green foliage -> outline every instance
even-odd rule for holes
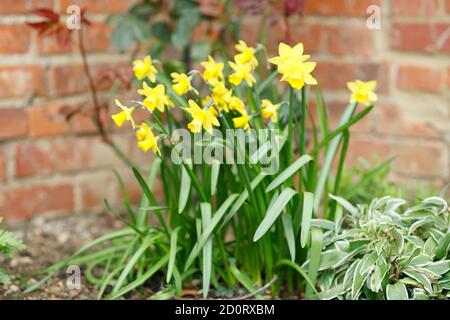
[[[25,247],[21,241],[16,239],[12,233],[8,231],[0,229],[0,254],[7,255],[5,256],[11,257],[15,250],[23,250]],[[3,269],[0,267],[0,284],[10,284],[10,279]],[[2,222],[2,218],[0,216],[0,223]]]
[[[420,204],[405,208],[407,202],[403,199],[387,197],[373,199],[369,204],[354,206],[342,198],[332,196],[347,213],[335,221],[335,228],[325,233],[324,242],[324,250],[321,255],[317,284],[320,292],[316,297],[322,299],[381,299],[396,300],[419,299],[448,299],[450,295],[450,261],[449,257],[450,239],[450,224],[448,203],[440,197],[433,197],[423,200]],[[307,261],[304,267],[311,263]]]

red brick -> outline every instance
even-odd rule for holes
[[[31,31],[29,27],[23,24],[19,24],[17,25],[0,25],[0,54],[14,54],[23,53],[27,52],[30,44],[30,37]]]
[[[334,0],[322,0],[318,1],[305,1],[305,15],[334,16],[367,17],[367,8],[371,5],[380,5],[381,0],[342,0],[338,1]]]
[[[138,0],[60,0],[60,7],[63,12],[65,12],[68,6],[73,5],[77,5],[83,7],[87,7],[89,13],[123,13],[127,11],[133,4],[138,2]]]
[[[446,0],[446,9],[447,13],[449,13],[450,15],[450,0]]]
[[[52,68],[51,72],[52,76],[52,82],[53,94],[61,96],[62,95],[78,94],[84,92],[88,89],[88,85],[83,69],[82,65],[60,65]]]
[[[434,16],[438,12],[439,8],[439,0],[396,0],[391,2],[391,6],[393,15],[398,16]]]
[[[53,4],[56,0],[1,0],[0,13],[4,14],[25,13],[29,13],[32,9],[39,8],[53,8]]]
[[[375,111],[377,115],[377,130],[380,134],[396,136],[424,137],[435,138],[437,139],[441,137],[439,130],[434,127],[432,123],[411,120],[406,118],[404,113],[407,112],[407,109],[403,110],[398,106],[394,105],[377,105]]]
[[[27,135],[27,123],[26,114],[23,109],[14,108],[10,108],[4,109],[0,108],[0,141],[8,139],[22,137]]]
[[[31,106],[28,110],[28,117],[29,135],[32,137],[38,137],[60,135],[65,133],[69,130],[69,125],[60,111],[64,104],[57,102],[51,102],[46,104]]]
[[[410,65],[406,66],[401,66],[398,71],[397,80],[397,84],[398,88],[405,90],[419,90],[433,92],[440,92],[443,86],[444,78],[444,70],[435,68],[422,67]]]
[[[373,48],[373,38],[372,40],[373,31],[369,30],[366,25],[346,25],[341,24],[332,26],[327,28],[328,36],[328,45],[330,53],[337,55],[349,56],[350,55],[356,55],[369,56]]]
[[[32,186],[8,188],[6,190],[2,190],[0,197],[0,211],[6,219],[26,219],[31,217],[36,214],[52,212],[68,212],[73,211],[74,207],[73,187],[69,184],[45,185],[47,184],[37,184]]]
[[[97,128],[96,126],[90,117],[79,113],[72,117],[70,120],[72,131],[76,133],[92,133],[97,132]]]
[[[44,72],[43,68],[36,66],[24,66],[20,67],[0,67],[0,98],[14,98],[23,97],[33,92],[34,91],[38,95],[42,96],[46,94],[46,90]]]
[[[323,27],[319,24],[304,23],[301,18],[289,20],[290,41],[289,41],[292,45],[301,42],[304,44],[306,54],[319,52],[322,46],[324,36]],[[275,47],[278,48],[278,45]]]
[[[450,53],[450,38],[447,34],[447,31],[450,26],[450,24],[446,23],[394,23],[391,32],[391,44],[392,48],[405,51],[411,51],[437,53]]]
[[[389,142],[380,138],[379,139],[371,138],[365,138],[353,136],[349,148],[349,163],[355,163],[357,158],[363,158],[367,160],[381,160],[385,161],[391,158],[395,157],[392,167],[393,172],[402,175],[410,177],[446,177],[447,173],[446,165],[447,149],[444,143],[436,142],[419,142],[414,140],[398,142]]]
[[[110,147],[102,142],[100,138],[96,137],[76,137],[78,138],[67,137],[50,140],[29,141],[16,146],[15,160],[16,162],[16,176],[21,177],[36,175],[45,175],[57,172],[71,172],[86,169],[90,169],[113,166],[121,163]],[[128,154],[128,145],[125,139],[119,137],[114,140],[124,152]]]
[[[99,22],[92,22],[92,26],[85,27],[84,32],[84,39],[85,47],[88,52],[95,52],[104,51],[109,48],[111,29],[109,25]],[[76,45],[78,42],[78,36],[74,33],[72,33],[72,38],[75,41],[63,47],[59,46],[55,37],[53,36],[38,37],[37,44],[38,53],[41,55],[56,54],[60,54],[80,51]]]
[[[323,62],[318,62],[316,69],[312,72],[318,80],[319,87],[322,89],[336,91],[348,91],[346,84],[350,81],[353,81],[358,79],[363,81],[376,80],[378,81],[378,85],[377,92],[382,93],[387,92],[389,85],[388,74],[389,66],[385,64],[373,63],[356,64],[348,63],[338,63],[321,61]]]
[[[112,172],[101,172],[97,173],[91,173],[85,177],[83,177],[79,183],[79,185],[81,196],[81,209],[93,209],[98,208],[104,211],[104,199],[108,199],[110,203],[115,204],[120,203],[120,197],[118,191],[118,183]]]
[[[7,163],[6,154],[4,150],[0,150],[0,182],[5,180],[7,176]]]
[[[450,88],[450,66],[447,71],[447,87]]]

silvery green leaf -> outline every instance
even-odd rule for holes
[[[430,272],[439,277],[450,271],[450,260],[443,260],[436,262],[423,266],[424,269]]]
[[[346,271],[344,276],[343,283],[345,286],[351,288],[352,281],[356,270],[356,268],[359,262],[357,259],[356,261],[354,261]]]
[[[367,273],[363,274],[362,275],[361,270],[365,262],[363,258],[361,261],[360,259],[355,269],[355,272],[353,276],[352,288],[351,295],[353,300],[357,300],[359,296],[362,288],[369,274]]]
[[[344,294],[349,290],[345,286],[341,284],[342,285],[337,286],[325,291],[323,291],[318,294],[318,298],[321,300],[329,300],[334,299]]]
[[[321,258],[321,260],[319,270],[320,271],[331,268],[333,268],[338,265],[342,263],[348,257],[348,253],[336,250],[330,250],[322,253]]]
[[[405,204],[406,204],[406,201],[403,199],[395,198],[391,198],[393,199],[389,199],[386,204],[385,211],[387,212],[391,211],[394,212],[400,207]]]
[[[359,271],[361,275],[362,275],[369,272],[374,266],[378,258],[378,256],[376,252],[372,252],[372,253],[366,255],[362,260],[362,264]]]
[[[405,285],[399,282],[396,283],[391,285],[392,284],[387,285],[386,292],[386,296],[387,300],[407,300],[409,299],[407,290]]]
[[[410,263],[413,266],[421,266],[429,264],[433,260],[427,255],[421,254],[414,257],[413,257]]]
[[[425,243],[424,242],[422,239],[416,236],[407,235],[406,237],[405,235],[405,239],[416,246],[418,249],[419,247],[421,250]]]
[[[419,288],[414,288],[413,291],[413,300],[428,300],[430,299],[426,292],[423,289]]]
[[[382,283],[387,274],[391,267],[391,265],[386,263],[384,263],[380,265],[376,265],[376,267],[374,273],[373,273],[369,282],[370,286],[370,288],[373,292],[377,292],[381,289]]]
[[[331,230],[331,231],[335,230],[335,223],[332,221],[320,219],[312,219],[311,222],[311,227],[321,228],[324,229]]]
[[[427,218],[420,220],[417,221],[411,225],[408,231],[409,236],[410,235],[418,228],[424,225],[433,221],[434,220],[430,217],[427,217]]]
[[[448,206],[447,202],[443,199],[439,197],[431,197],[422,201],[422,203],[432,210],[435,214],[441,214],[448,211]]]
[[[349,212],[353,215],[355,215],[356,216],[358,212],[357,208],[356,208],[349,202],[341,197],[330,194],[329,193],[329,197],[337,202]]]
[[[427,292],[431,294],[433,291],[430,279],[428,277],[421,273],[415,271],[411,271],[403,270],[403,273],[420,283]]]
[[[450,250],[450,232],[444,236],[444,237],[439,240],[438,245],[436,251],[436,259],[444,259],[447,257]]]
[[[425,243],[425,244],[423,248],[423,253],[431,258],[434,258],[437,245],[433,238],[428,238]]]

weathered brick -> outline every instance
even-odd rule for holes
[[[397,77],[397,84],[398,88],[405,90],[420,90],[432,92],[439,92],[442,90],[444,79],[444,70],[435,68],[424,67],[412,65],[408,65],[406,66],[400,66]]]
[[[92,25],[84,27],[84,38],[85,48],[87,52],[100,52],[108,50],[110,42],[111,26],[101,22],[92,22]],[[58,54],[73,52],[78,53],[79,50],[77,46],[78,42],[78,36],[74,33],[72,33],[71,37],[74,41],[63,47],[60,46],[54,36],[37,37],[37,47],[39,55]]]
[[[441,134],[438,129],[434,127],[432,123],[417,120],[413,121],[406,116],[408,109],[403,107],[403,109],[396,105],[377,105],[375,111],[377,118],[376,122],[377,124],[376,129],[380,134],[396,136],[423,137],[435,138],[437,139],[441,137]]]
[[[113,166],[121,163],[110,147],[101,141],[100,137],[67,137],[48,140],[29,141],[17,145],[15,154],[16,168],[16,176],[20,177],[38,175],[46,175],[58,172],[72,172],[84,169],[90,169]],[[128,145],[125,138],[117,137],[114,141],[128,154]]]
[[[296,44],[300,42],[304,44],[306,54],[307,53],[314,53],[319,52],[322,46],[323,41],[325,32],[323,26],[318,23],[304,23],[302,19],[297,17],[293,17],[293,18],[289,20],[290,40],[291,44]],[[278,48],[278,46],[275,47]]]
[[[20,66],[14,67],[2,66],[0,69],[0,99],[5,98],[17,98],[26,96],[34,91],[38,95],[42,96],[46,94],[46,89],[44,72],[43,68],[36,66]]]
[[[55,0],[2,0],[0,7],[0,13],[5,14],[25,13],[29,13],[32,9],[41,8],[53,8],[53,3],[54,5]]]
[[[35,105],[28,108],[28,117],[29,135],[32,137],[38,137],[59,135],[64,133],[68,131],[69,126],[64,117],[60,112],[60,111],[64,104],[56,101],[57,102],[50,102],[46,104],[39,105]]]
[[[390,1],[391,5],[392,12],[394,16],[434,16],[439,10],[439,0],[397,0],[393,1]]]
[[[29,48],[30,44],[30,37],[31,31],[29,27],[23,24],[13,24],[11,25],[0,25],[0,54],[18,54],[27,52]]]
[[[340,24],[338,25],[334,25],[327,28],[328,38],[328,46],[330,53],[336,55],[349,56],[354,55],[369,56],[373,49],[373,31],[369,30],[366,25],[346,25]]]
[[[81,195],[81,208],[85,210],[88,209],[99,209],[104,210],[104,199],[106,199],[113,204],[120,203],[119,199],[120,199],[118,192],[118,182],[111,171],[105,172],[91,173],[82,177],[78,183]]]
[[[395,49],[406,51],[413,51],[431,53],[450,53],[450,38],[447,34],[449,26],[449,23],[393,23],[391,33],[391,47]]]
[[[5,180],[7,176],[7,161],[6,154],[5,150],[0,149],[0,182]]]
[[[134,4],[138,2],[138,0],[60,0],[60,6],[61,10],[65,12],[67,8],[71,5],[77,5],[81,7],[87,7],[89,13],[121,13],[125,12]]]
[[[14,108],[0,108],[0,141],[15,138],[26,136],[27,132],[27,121],[26,114],[24,109]]]
[[[333,0],[322,0],[318,1],[305,1],[305,15],[333,16],[365,17],[367,16],[367,8],[371,5],[380,5],[381,0],[343,0],[339,1]]]
[[[322,61],[317,64],[316,70],[313,71],[313,75],[315,75],[318,80],[320,88],[327,90],[338,91],[348,91],[346,84],[350,81],[353,81],[358,79],[363,81],[376,80],[378,81],[378,86],[377,91],[381,93],[387,92],[389,85],[388,73],[390,67],[386,64],[374,63],[367,63],[361,64],[329,62]]]
[[[392,167],[393,172],[410,177],[446,177],[448,173],[448,168],[446,168],[447,149],[444,143],[438,142],[419,142],[414,140],[394,142],[390,142],[380,139],[353,136],[351,141],[348,154],[349,162],[354,164],[358,158],[363,158],[367,160],[387,160],[395,157]]]
[[[73,186],[70,184],[64,183],[53,185],[49,185],[42,183],[24,187],[2,188],[3,189],[0,193],[0,211],[6,219],[26,219],[31,217],[36,214],[55,212],[71,212],[74,208]]]
[[[447,13],[449,13],[450,15],[450,0],[446,0],[446,9]]]

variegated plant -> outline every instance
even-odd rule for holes
[[[340,205],[334,226],[324,234],[324,249],[321,255],[317,284],[320,289],[319,299],[386,299],[390,300],[419,299],[445,299],[450,297],[450,265],[449,254],[450,236],[449,211],[447,202],[440,197],[431,197],[419,204],[402,210],[406,204],[406,200],[389,197],[375,199],[368,205],[360,205],[356,207],[340,197],[333,197]]]
[[[24,245],[23,245],[22,241],[16,239],[13,233],[5,230],[0,229],[0,255],[4,255],[9,256],[16,250],[20,250],[24,249]],[[10,284],[10,279],[4,270],[0,267],[0,284]],[[2,217],[0,217],[0,224],[2,221]]]

